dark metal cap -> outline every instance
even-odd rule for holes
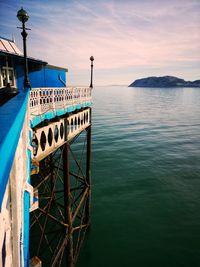
[[[91,61],[94,61],[94,57],[92,55],[90,58]]]
[[[17,15],[17,19],[18,17],[19,21],[24,22],[28,21],[29,17],[27,12],[22,8],[18,11]]]

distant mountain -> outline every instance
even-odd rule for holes
[[[182,79],[172,76],[164,76],[162,77],[151,77],[139,79],[135,80],[134,82],[129,85],[129,87],[160,87],[164,88],[171,87],[200,87],[200,80],[192,81],[194,82],[188,81],[184,81],[186,80]]]

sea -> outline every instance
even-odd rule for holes
[[[93,88],[92,131],[92,197],[91,226],[84,240],[77,265],[79,267],[200,267],[200,88],[134,88],[123,86],[109,86]]]

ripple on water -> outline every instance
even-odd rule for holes
[[[94,90],[92,157],[92,227],[82,249],[78,266],[85,267],[137,266],[142,267],[151,266],[158,267],[199,266],[200,258],[200,244],[199,240],[200,232],[200,134],[200,90],[183,88],[161,89],[114,87],[105,88],[101,87]]]

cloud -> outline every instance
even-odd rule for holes
[[[196,0],[187,1],[185,0],[180,1],[176,0],[161,1],[155,0],[150,1],[128,0],[123,1],[111,0],[94,1],[90,0],[86,1],[82,0],[70,1],[36,1],[24,1],[25,5],[30,14],[30,20],[28,23],[32,29],[29,35],[29,51],[32,56],[46,60],[50,63],[70,68],[84,74],[88,67],[90,54],[95,56],[95,67],[97,72],[101,70],[113,71],[117,73],[120,68],[122,76],[127,77],[126,69],[155,68],[162,70],[170,66],[180,68],[184,65],[196,70],[200,68],[200,33],[199,29],[200,23],[200,2]],[[9,0],[6,7],[8,9]],[[14,10],[12,6],[11,14]],[[18,39],[20,42],[20,35]]]

